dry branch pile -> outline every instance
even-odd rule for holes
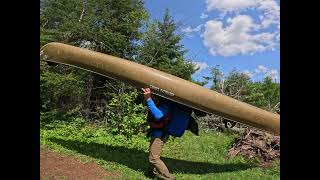
[[[252,129],[246,129],[246,131],[237,139],[233,145],[233,147],[229,150],[228,157],[233,157],[237,155],[242,155],[247,158],[251,159],[254,158],[258,158],[261,162],[260,166],[261,165],[265,166],[269,165],[275,160],[279,160],[280,158],[280,136],[276,136],[269,133],[258,130]]]

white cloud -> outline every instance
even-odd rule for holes
[[[249,9],[257,11],[260,15],[258,16],[260,20],[260,23],[259,28],[266,28],[273,24],[280,24],[280,7],[278,3],[274,0],[207,0],[206,3],[207,7],[206,8],[207,12],[213,11],[217,11],[221,13],[220,16],[224,17],[228,14],[233,13],[238,13]]]
[[[185,35],[189,36],[190,37],[193,32],[197,32],[200,31],[200,30],[203,25],[204,24],[201,24],[196,27],[194,28],[190,27],[192,26],[188,26],[185,28],[181,29],[181,31],[185,33]]]
[[[253,7],[251,6],[256,6],[258,2],[257,0],[208,0],[206,1],[207,7],[207,11],[216,10],[228,12],[229,11],[233,11],[240,10],[246,8]]]
[[[201,19],[205,19],[209,16],[207,14],[203,13],[202,12],[200,17]]]
[[[199,72],[209,67],[207,63],[203,62],[192,62],[197,65],[196,66],[195,68],[199,68],[200,69],[196,72]]]
[[[259,65],[258,68],[255,69],[255,72],[258,73],[267,73],[268,69],[268,68],[262,65]]]
[[[279,43],[280,41],[280,33],[278,33],[276,37],[276,39]]]
[[[244,70],[243,73],[245,74],[250,78],[252,78],[254,75],[254,73],[249,71],[250,70]]]
[[[271,77],[272,80],[280,80],[280,74],[278,70],[276,69],[271,69],[266,67],[262,65],[259,65],[258,67],[253,70],[243,70],[242,73],[247,75],[250,78],[257,77],[255,76],[262,77]]]
[[[200,31],[200,30],[203,25],[202,23],[201,25],[199,25],[195,28],[193,29],[196,31]]]
[[[280,25],[280,6],[273,0],[264,0],[260,2],[258,7],[256,8],[261,11],[262,11],[263,15],[263,18],[261,24],[261,28],[266,28],[273,24]]]
[[[278,73],[279,75],[278,70],[274,69],[273,70],[269,70],[265,75],[265,77],[270,77],[274,80],[280,79],[279,78]]]
[[[279,73],[277,69],[270,69],[262,65],[259,65],[255,70],[256,73],[259,74],[263,74],[265,78],[266,77],[270,77],[274,80],[278,80],[279,78]]]
[[[181,31],[187,34],[189,34],[193,32],[193,28],[192,30],[191,26],[187,26],[187,27],[182,29]]]
[[[222,21],[210,20],[205,25],[205,30],[202,36],[204,45],[209,48],[209,52],[213,55],[229,56],[233,56],[243,54],[252,54],[258,52],[262,52],[269,49],[273,49],[276,44],[274,42],[275,34],[270,33],[266,32],[258,34],[249,34],[254,30],[257,25],[253,21],[252,17],[245,15],[239,15],[233,18],[228,18],[227,22],[228,26],[224,27]]]
[[[218,17],[212,20],[207,21],[205,25],[205,31],[202,35],[204,44],[212,55],[230,56],[250,54],[252,55],[258,52],[262,52],[268,50],[274,50],[279,47],[280,39],[280,5],[274,0],[206,0],[206,14],[212,11],[220,12],[219,13]],[[258,18],[259,19],[255,20],[250,16],[245,14],[248,9],[255,11]],[[271,30],[266,31],[266,29],[275,24],[275,30]],[[223,17],[229,17],[224,24]]]

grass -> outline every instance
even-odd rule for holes
[[[69,122],[55,121],[41,125],[40,135],[41,141],[41,145],[60,153],[74,156],[85,162],[96,162],[107,170],[116,171],[121,174],[121,179],[149,179],[143,174],[147,171],[148,165],[148,140],[143,133],[128,139],[120,135],[112,135],[100,127],[89,125],[78,119],[79,120]],[[167,165],[177,179],[260,179],[280,179],[280,172],[278,162],[270,168],[260,168],[240,157],[228,159],[225,158],[228,150],[231,146],[236,136],[235,134],[227,134],[216,132],[207,133],[201,132],[199,138],[188,132],[181,138],[171,138],[164,148],[162,155],[162,159]]]

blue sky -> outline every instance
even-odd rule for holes
[[[162,19],[165,9],[168,8],[171,16],[180,25],[177,33],[182,34],[183,38],[182,43],[188,51],[187,57],[191,59],[198,64],[201,69],[193,75],[193,79],[202,80],[202,76],[209,76],[210,68],[220,64],[220,68],[224,74],[228,74],[231,70],[236,69],[250,75],[255,82],[261,80],[266,76],[271,76],[275,81],[280,81],[280,21],[280,2],[275,0],[179,0],[145,0],[145,7],[149,12],[151,19]]]

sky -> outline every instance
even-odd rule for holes
[[[219,65],[221,71],[226,75],[231,71],[235,69],[249,75],[253,81],[259,81],[269,75],[273,80],[280,82],[280,0],[145,0],[145,7],[148,11],[151,19],[161,20],[167,7],[171,16],[179,26],[177,33],[183,35],[181,43],[188,51],[187,58],[192,60],[200,69],[192,77],[197,80],[203,80],[202,77],[210,75],[210,68]]]

